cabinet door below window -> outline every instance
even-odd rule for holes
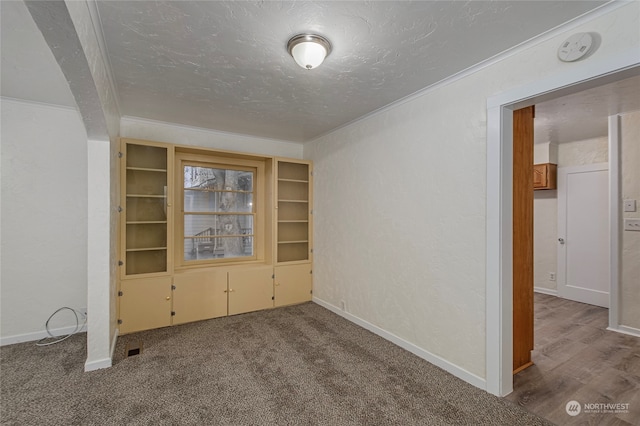
[[[212,269],[214,270],[187,272],[176,274],[174,279],[173,302],[173,309],[175,313],[173,320],[173,325],[202,320],[225,316],[227,315],[227,273],[224,271]]]
[[[275,307],[300,303],[310,301],[312,297],[311,291],[312,286],[311,263],[282,266],[275,267]]]
[[[228,277],[228,285],[229,303],[228,307],[229,315],[232,315],[271,308],[273,307],[273,268],[269,266],[263,267],[230,271]]]

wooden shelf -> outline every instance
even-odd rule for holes
[[[125,168],[128,170],[143,171],[151,172],[155,172],[166,173],[167,171],[166,169],[144,168],[146,167],[132,167],[130,166]]]
[[[306,200],[299,200],[283,199],[279,199],[278,202],[293,203],[307,203],[310,201]]]
[[[278,241],[278,244],[295,244],[308,243],[308,240],[296,240],[292,241]]]
[[[253,191],[231,190],[220,190],[205,188],[184,188],[185,191],[209,192],[214,193],[236,193],[253,194]]]
[[[125,223],[128,225],[133,225],[152,224],[167,224],[167,221],[129,221]]]
[[[310,221],[306,220],[278,220],[278,223],[307,223]]]
[[[127,194],[126,197],[131,198],[166,198],[166,195],[162,195],[144,194]]]
[[[310,182],[307,180],[291,179],[279,178],[278,181],[281,182],[286,182],[303,183],[307,184]]]
[[[166,247],[149,247],[147,248],[136,248],[126,249],[126,252],[135,252],[148,251],[165,250],[168,248]]]

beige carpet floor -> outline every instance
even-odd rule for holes
[[[460,380],[427,362],[313,303],[217,319],[119,337],[113,368],[84,373],[83,366],[86,356],[86,335],[79,334],[57,345],[41,348],[29,342],[0,348],[1,400],[0,422],[7,425],[187,425],[549,425],[545,421],[504,399],[495,397]],[[143,341],[143,350],[140,355],[125,357],[126,344]]]

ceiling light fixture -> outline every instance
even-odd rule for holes
[[[319,66],[330,53],[332,49],[330,42],[325,38],[319,35],[309,34],[300,34],[291,38],[287,44],[287,49],[289,53],[300,67],[310,70]]]

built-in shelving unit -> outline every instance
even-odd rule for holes
[[[312,164],[308,161],[214,150],[132,139],[122,139],[120,167],[119,261],[120,269],[118,284],[118,331],[122,334],[305,302],[312,299]]]
[[[278,160],[277,165],[277,262],[310,261],[310,237],[311,233],[310,224],[310,186],[311,172],[309,163]]]
[[[168,168],[167,163],[168,153],[166,147],[130,144],[124,146],[126,158],[125,181],[125,200],[124,204],[125,216],[125,276],[167,272],[168,231],[167,200]]]

